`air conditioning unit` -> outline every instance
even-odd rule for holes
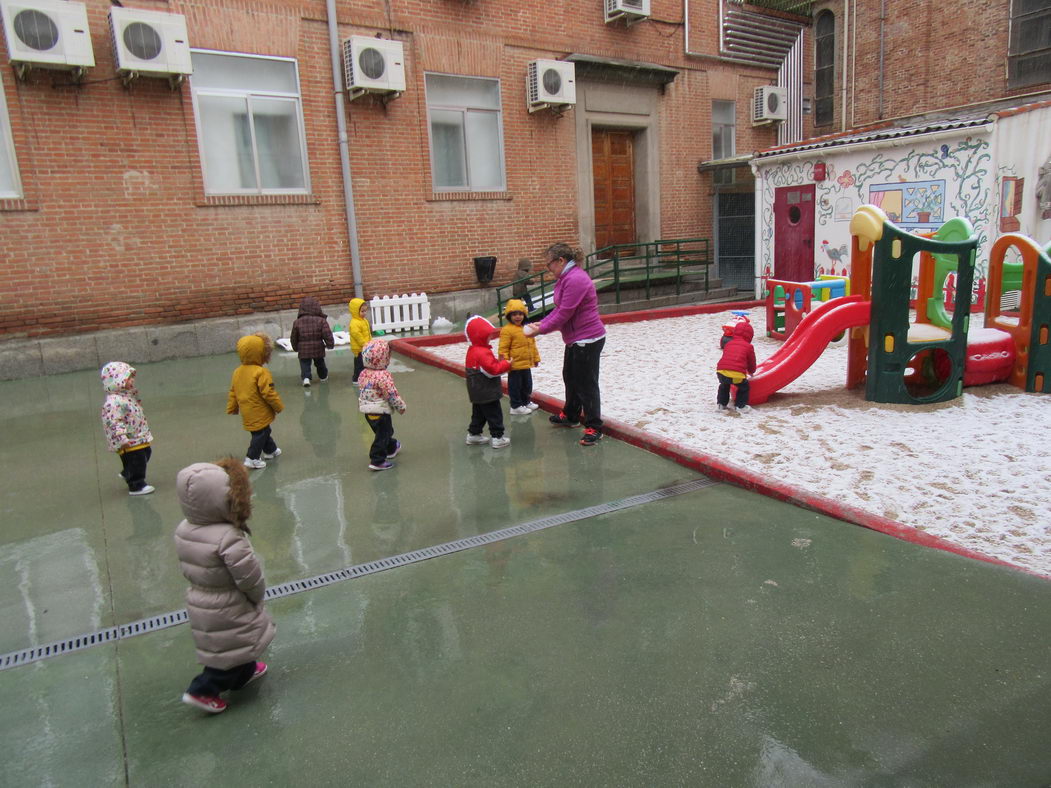
[[[110,24],[117,71],[128,78],[138,75],[147,76],[163,76],[180,78],[193,72],[185,16],[178,14],[120,7],[113,6],[110,10]]]
[[[527,74],[527,103],[530,113],[545,108],[558,108],[576,104],[575,79],[575,65],[571,62],[539,59],[529,63]]]
[[[635,22],[650,16],[650,0],[603,0],[605,12],[605,22],[609,23],[623,18],[629,25]]]
[[[762,86],[755,89],[754,93],[753,116],[753,125],[757,125],[787,120],[787,88],[772,86]]]
[[[390,94],[399,94],[406,89],[402,42],[365,36],[352,36],[343,43],[345,78],[346,86],[352,99],[357,98],[367,93]]]
[[[89,30],[85,3],[62,0],[0,0],[0,9],[10,62],[15,66],[16,74],[22,79],[29,68],[43,68],[75,71],[78,76],[95,64]]]

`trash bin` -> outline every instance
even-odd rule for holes
[[[480,283],[486,283],[491,282],[494,276],[497,259],[495,256],[481,256],[473,258],[477,278]]]

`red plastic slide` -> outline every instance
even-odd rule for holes
[[[793,381],[814,363],[832,340],[842,332],[855,327],[867,325],[870,320],[871,303],[856,294],[826,301],[806,315],[786,342],[771,356],[758,365],[756,372],[750,380],[749,402],[753,404],[763,403],[774,393]]]

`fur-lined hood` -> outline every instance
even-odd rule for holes
[[[220,523],[231,523],[245,530],[247,521],[251,513],[251,486],[244,465],[231,458],[226,458],[216,463],[196,463],[181,470],[176,478],[176,493],[185,518],[190,523],[196,525],[208,525]]]
[[[261,366],[269,362],[273,348],[273,340],[263,332],[241,337],[237,343],[237,351],[242,364]]]

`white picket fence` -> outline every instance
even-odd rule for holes
[[[411,293],[406,295],[372,297],[369,303],[369,320],[374,330],[399,331],[430,328],[430,305],[426,294]]]

